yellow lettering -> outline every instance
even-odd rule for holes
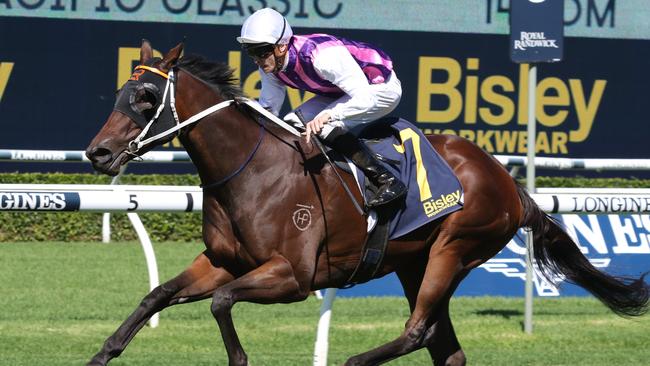
[[[140,48],[134,47],[120,47],[118,50],[118,61],[117,84],[118,89],[122,87],[122,85],[126,83],[131,76],[133,71],[133,63],[140,60]],[[154,57],[161,57],[162,59],[162,54],[155,49],[153,53]]]
[[[171,141],[166,143],[161,146],[165,148],[171,148],[169,147],[175,148],[179,148],[184,147],[178,138],[179,137],[174,137]]]
[[[464,130],[460,130],[458,135],[471,141],[474,141],[476,136],[476,135],[475,131],[471,130],[467,130],[463,129]]]
[[[300,90],[287,87],[287,92],[290,104],[291,109],[293,110],[299,107],[303,103],[312,98],[316,94],[310,93],[312,92],[305,91],[301,99]]]
[[[260,95],[261,88],[256,87],[261,83],[261,76],[259,71],[255,71],[249,75],[244,82],[243,86],[243,90],[244,94],[251,98],[258,99]]]
[[[563,154],[568,154],[567,144],[568,140],[568,136],[567,133],[561,132],[553,132],[552,135],[552,150],[554,154],[560,153]]]
[[[463,129],[456,131],[448,129],[444,130],[436,129],[424,129],[424,134],[440,134],[457,135],[474,142],[482,148],[491,153],[512,153],[525,154],[527,151],[527,131],[498,130],[471,130]],[[562,132],[552,132],[540,131],[536,137],[536,150],[538,153],[555,154],[568,154],[569,150],[567,144],[569,140],[568,133]]]
[[[465,123],[470,124],[475,124],[477,119],[478,91],[478,76],[467,76],[465,84],[465,100],[464,104],[465,108]],[[467,70],[479,70],[479,58],[468,58],[467,61]]]
[[[528,120],[528,84],[529,64],[520,64],[519,73],[519,81],[518,114],[518,125],[526,125]]]
[[[537,134],[536,143],[536,153],[550,153],[551,148],[548,136],[549,135],[545,132],[540,132]]]
[[[497,152],[507,152],[511,153],[515,151],[515,148],[517,143],[517,139],[518,131],[513,131],[506,130],[498,132],[495,136],[495,143]]]
[[[425,213],[428,217],[432,216],[435,209],[431,203],[431,202],[428,201],[423,203],[423,206]]]
[[[490,108],[479,108],[479,114],[485,123],[496,126],[507,124],[514,117],[514,104],[512,100],[506,96],[495,92],[494,88],[498,86],[505,92],[510,92],[514,90],[514,86],[511,80],[504,76],[499,75],[489,77],[481,84],[481,95],[486,101],[499,107],[503,111],[499,114],[493,114]]]
[[[576,79],[570,79],[569,83],[575,105],[579,126],[577,131],[570,131],[569,137],[571,142],[583,142],[588,136],[592,127],[598,107],[602,98],[607,81],[605,80],[595,80],[590,97],[588,102],[585,102],[585,97],[581,81]]]
[[[419,62],[417,108],[417,122],[448,123],[456,119],[460,115],[463,103],[461,94],[457,88],[461,78],[461,68],[459,63],[452,58],[440,57],[420,57]],[[446,96],[448,100],[448,107],[443,110],[432,110],[431,99],[432,95],[439,95]],[[447,73],[446,81],[439,83],[432,82],[432,77],[435,70],[440,70]]]
[[[477,130],[477,135],[476,144],[480,147],[484,149],[489,152],[495,152],[494,147],[491,141],[491,139],[493,136],[495,132],[494,130],[479,130],[478,132]]]
[[[14,65],[14,63],[7,62],[3,62],[1,63],[0,64],[0,101],[2,98],[5,90],[11,73]]]
[[[538,85],[537,88],[536,117],[539,123],[548,127],[554,127],[560,125],[565,121],[568,114],[568,110],[559,109],[555,114],[547,114],[545,107],[550,106],[569,106],[570,102],[570,98],[568,89],[561,79],[553,77],[543,79]],[[555,90],[554,95],[547,95],[547,90]]]
[[[528,132],[526,131],[519,131],[518,136],[517,134],[518,139],[517,150],[518,153],[527,153],[527,138]]]
[[[233,75],[237,80],[237,84],[241,78],[241,51],[229,51],[228,54],[228,63],[229,67],[233,69]]]

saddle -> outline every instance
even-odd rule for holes
[[[381,267],[387,242],[407,234],[439,218],[461,209],[463,204],[463,191],[460,182],[446,162],[440,156],[418,128],[403,118],[387,117],[374,122],[371,128],[364,130],[360,137],[369,149],[375,153],[380,161],[409,187],[405,200],[396,204],[378,208],[368,214],[368,218],[377,222],[369,224],[370,232],[363,247],[360,262],[345,286],[347,287],[366,282],[373,278]],[[377,188],[366,182],[364,174],[350,163],[340,153],[330,150],[326,152],[332,162],[346,172],[353,174],[365,199],[375,193]],[[245,103],[249,107],[258,112],[261,118],[274,123],[296,136],[300,137],[300,132],[294,128],[254,103]],[[307,160],[320,154],[319,150],[304,149],[299,139],[296,144]]]
[[[462,188],[459,181],[447,163],[442,159],[419,129],[407,121],[396,118],[386,118],[374,123],[372,128],[365,131],[360,137],[369,149],[374,152],[379,160],[409,187],[406,199],[398,204],[379,207],[368,213],[369,220],[374,219],[374,227],[369,222],[369,233],[363,247],[360,261],[345,287],[369,281],[374,278],[381,266],[388,241],[405,235],[430,222],[462,208],[463,197]],[[359,170],[355,175],[365,197],[372,197],[377,190]],[[347,171],[357,169],[350,164],[343,164],[344,158],[335,152],[331,152],[334,161]]]

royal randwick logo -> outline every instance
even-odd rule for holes
[[[520,50],[524,51],[528,48],[558,48],[558,45],[556,44],[557,40],[553,39],[547,39],[544,32],[520,32],[520,39],[514,41],[514,47],[516,50]]]

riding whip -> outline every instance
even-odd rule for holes
[[[356,200],[353,194],[350,190],[348,186],[340,175],[336,167],[327,154],[323,146],[318,137],[314,135],[314,137],[312,140],[317,147],[324,156],[327,161],[332,168],[342,185],[344,189],[350,198],[360,215],[365,216],[364,211]],[[302,113],[299,109],[295,109],[295,113],[302,124],[306,127],[307,124]]]

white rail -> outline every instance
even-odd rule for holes
[[[153,248],[146,232],[135,212],[188,212],[201,211],[202,193],[199,188],[191,186],[180,187],[166,186],[100,185],[50,185],[28,184],[0,184],[0,211],[38,211],[53,212],[58,211],[127,212],[139,236],[147,261],[151,290],[158,285],[158,271]],[[531,196],[543,210],[553,213],[650,213],[650,189],[607,189],[550,188],[538,190],[541,192]],[[327,365],[328,335],[332,307],[336,289],[327,289],[321,309],[314,355],[314,365]],[[158,324],[157,313],[151,322],[152,327]]]
[[[53,185],[31,184],[0,184],[0,211],[27,212],[31,211],[48,212],[82,211],[89,212],[127,212],[127,215],[137,234],[144,253],[148,271],[150,291],[159,285],[158,269],[154,251],[151,241],[145,228],[136,212],[194,212],[201,211],[202,205],[202,192],[199,187],[143,186],[115,185]],[[155,329],[159,322],[159,314],[154,314],[148,324]]]
[[[69,151],[47,150],[42,150],[0,149],[0,161],[60,162],[90,162],[83,151]],[[189,162],[191,161],[188,155],[185,151],[150,151],[142,155],[142,160],[148,162],[160,163],[181,162]]]
[[[202,192],[199,187],[189,186],[157,186],[135,185],[68,185],[18,184],[0,184],[0,210],[7,211],[76,211],[101,212],[200,212],[202,208]]]
[[[539,157],[535,157],[534,161],[537,168],[564,170],[650,170],[650,159],[587,159],[565,158]],[[508,166],[526,166],[528,161],[527,157],[507,155],[493,155],[501,164]]]
[[[535,157],[535,166],[539,168],[567,170],[565,169],[578,170],[650,170],[650,159],[594,159],[539,157]],[[0,149],[0,161],[21,161],[44,162],[89,162],[84,151],[31,150],[13,149]],[[184,151],[151,151],[141,156],[144,162],[160,163],[181,162],[191,162],[188,154]],[[518,167],[527,165],[527,157],[510,155],[494,155],[495,158],[505,166]]]

